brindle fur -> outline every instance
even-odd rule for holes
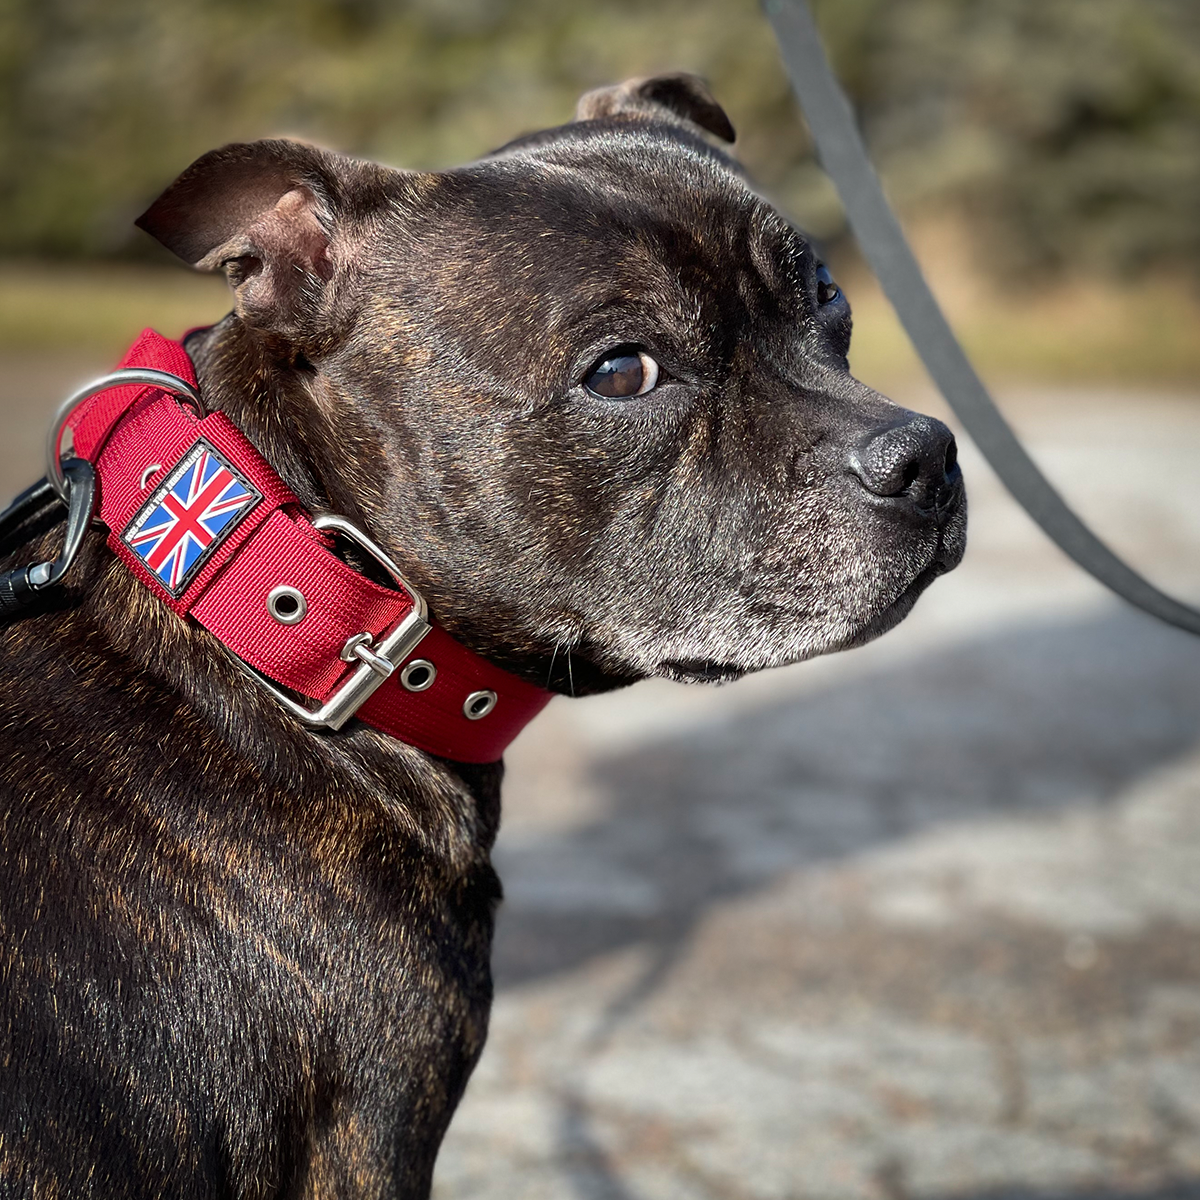
[[[727,119],[698,81],[678,75],[589,94],[575,123],[518,141],[477,164],[439,174],[402,173],[286,141],[227,148],[200,159],[148,212],[141,223],[189,261],[230,274],[235,312],[188,342],[208,405],[228,412],[306,503],[358,520],[401,562],[451,633],[526,679],[579,694],[645,677],[724,678],[859,643],[900,620],[922,588],[961,556],[965,515],[958,478],[916,481],[902,499],[868,493],[846,462],[872,433],[912,418],[848,376],[849,308],[816,304],[814,251],[705,136],[733,137]],[[488,956],[499,886],[488,859],[499,817],[500,765],[472,768],[438,760],[355,723],[337,735],[301,730],[242,675],[208,633],[171,615],[115,560],[94,533],[62,602],[0,634],[0,840],[0,1195],[40,1197],[427,1196],[436,1150],[484,1042],[491,991]],[[617,343],[644,343],[672,378],[637,401],[598,401],[579,385],[592,362]],[[46,557],[54,534],[5,563]]]

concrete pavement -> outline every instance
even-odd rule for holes
[[[498,998],[490,1042],[438,1164],[437,1197],[603,1200],[1049,1200],[1070,1197],[1176,1200],[1200,1196],[1200,643],[1111,601],[1041,538],[967,447],[964,456],[972,508],[971,550],[961,571],[935,585],[906,624],[872,647],[710,691],[647,683],[618,696],[554,704],[513,749],[497,861],[508,892],[497,943]],[[1200,398],[1038,391],[1006,397],[1040,459],[1108,539],[1161,581],[1200,601]]]

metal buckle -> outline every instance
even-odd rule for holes
[[[115,387],[139,384],[154,386],[172,393],[191,404],[200,420],[206,415],[205,407],[197,390],[185,380],[173,374],[149,368],[126,368],[108,374],[82,387],[63,402],[51,426],[46,449],[47,476],[61,499],[68,501],[67,484],[60,461],[60,445],[65,425],[75,408],[87,398]]]
[[[254,668],[235,655],[234,660],[293,716],[307,726],[339,730],[353,717],[361,706],[391,675],[396,667],[408,657],[430,630],[427,607],[423,597],[405,578],[396,564],[363,531],[341,516],[326,513],[313,517],[313,526],[318,530],[331,530],[346,537],[378,562],[413,602],[413,609],[399,624],[376,641],[369,635],[356,634],[348,640],[344,657],[353,658],[360,663],[356,671],[327,703],[317,708],[309,708],[292,699]],[[356,653],[351,647],[352,642],[358,647],[369,646],[369,653]]]

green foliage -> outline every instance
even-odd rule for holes
[[[764,185],[820,236],[837,237],[842,222],[832,191],[814,163],[765,22],[754,0],[603,0],[566,6],[558,0],[104,0],[0,0],[0,254],[78,256],[148,253],[148,240],[130,232],[132,218],[189,160],[223,142],[286,132],[402,166],[441,167],[469,159],[525,130],[569,119],[577,95],[589,87],[656,70],[685,68],[707,75],[742,135],[738,151]],[[893,195],[907,212],[946,202],[965,205],[985,219],[996,261],[1014,269],[1031,262],[1125,270],[1156,262],[1200,270],[1200,9],[1192,0],[817,0],[818,17]]]
[[[869,141],[898,204],[908,212],[947,196],[964,203],[985,220],[992,263],[1016,273],[1034,263],[1047,267],[1082,266],[1121,274],[1160,264],[1200,273],[1200,7],[1194,0],[830,0],[819,7],[839,65],[854,90]]]

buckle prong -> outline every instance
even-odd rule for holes
[[[356,659],[365,663],[385,679],[391,675],[396,665],[372,650],[373,636],[369,631],[353,635],[348,639],[340,654],[342,661],[351,662]]]

